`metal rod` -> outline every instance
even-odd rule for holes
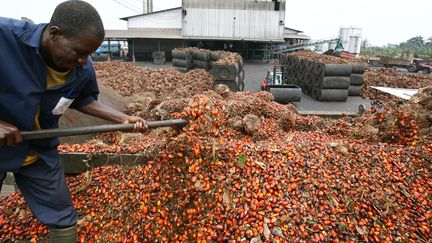
[[[72,128],[66,128],[46,129],[31,131],[22,131],[21,134],[24,141],[43,139],[59,137],[73,136],[80,135],[98,133],[118,131],[132,131],[134,127],[134,124],[111,124],[109,125],[103,125],[82,127]],[[147,121],[148,128],[152,128],[174,126],[184,126],[188,124],[188,120],[182,119],[172,119],[174,120],[154,121]]]

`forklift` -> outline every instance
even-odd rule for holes
[[[267,74],[265,78],[262,83],[261,88],[262,91],[266,91],[270,92],[269,84],[270,85],[282,85],[283,83],[283,66],[281,65],[274,65],[273,69],[267,71]]]
[[[270,93],[274,96],[274,100],[279,103],[284,104],[295,102],[300,102],[301,98],[301,88],[293,84],[284,83],[283,69],[283,65],[277,65],[274,65],[273,69],[267,71],[267,75],[263,82],[261,86],[261,91],[266,91]]]

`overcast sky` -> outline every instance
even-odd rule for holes
[[[421,35],[426,38],[432,37],[432,29],[430,25],[432,17],[432,0],[413,0],[409,1],[401,0],[323,0],[301,1],[287,0],[286,7],[286,27],[302,30],[313,39],[329,39],[337,36],[340,27],[360,27],[363,31],[363,39],[367,39],[371,44],[381,46],[389,43],[397,44],[413,37]],[[13,0],[2,4],[0,11],[0,16],[15,18],[28,17],[37,23],[48,22],[55,6],[63,0]],[[141,0],[87,0],[98,10],[103,20],[106,29],[126,29],[126,21],[119,20],[119,18],[140,14],[142,7]],[[154,0],[154,11],[180,6],[182,0]]]

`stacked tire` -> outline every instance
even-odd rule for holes
[[[275,101],[282,104],[287,104],[293,102],[300,102],[301,100],[301,95],[302,91],[301,90],[297,85],[291,84],[283,84],[281,85],[268,85],[267,87],[267,91],[269,91],[273,96]]]
[[[153,51],[152,56],[154,60],[154,64],[158,65],[162,65],[166,63],[166,59],[165,52],[163,51],[156,51],[158,52],[154,52]]]
[[[213,59],[218,56],[218,60],[212,62],[211,68],[211,72],[215,80],[214,83],[215,85],[220,84],[225,84],[229,87],[231,91],[235,92],[239,91],[243,91],[245,86],[244,84],[245,74],[243,67],[244,67],[244,62],[243,58],[239,55],[237,60],[230,63],[224,62],[224,58],[230,53],[225,52],[221,52],[217,55],[215,54],[213,55]]]
[[[197,68],[204,69],[208,71],[211,69],[210,60],[211,62],[211,51],[202,49],[197,49],[199,50],[193,50],[192,53],[192,58],[193,68]]]
[[[305,94],[319,101],[336,102],[345,102],[348,97],[348,91],[350,84],[350,79],[352,71],[352,64],[327,64],[316,62],[311,60],[303,59],[290,55],[281,56],[280,63],[284,65],[285,83],[290,84],[294,84],[300,87]]]
[[[244,60],[239,54],[223,51],[212,51],[193,47],[191,48],[177,48],[172,50],[172,55],[173,59],[172,63],[174,67],[181,71],[188,71],[197,68],[208,70],[213,76],[214,80],[214,85],[223,84],[227,85],[231,91],[235,92],[244,90],[244,86],[245,73],[243,69],[244,65]]]
[[[311,77],[313,81],[311,93],[311,96],[315,99],[319,101],[338,102],[345,102],[348,97],[348,90],[350,82],[350,77],[352,70],[352,66],[349,64],[325,64],[309,61],[310,68],[313,70]]]
[[[192,53],[190,50],[182,49],[173,49],[172,52],[172,65],[177,68],[177,70],[184,72],[190,71],[193,68]]]
[[[364,74],[366,67],[364,64],[360,63],[353,63],[352,66],[352,73],[350,77],[349,96],[361,96],[361,93],[364,82],[363,74]]]

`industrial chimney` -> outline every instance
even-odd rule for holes
[[[153,12],[153,0],[143,0],[143,14],[147,14]]]

